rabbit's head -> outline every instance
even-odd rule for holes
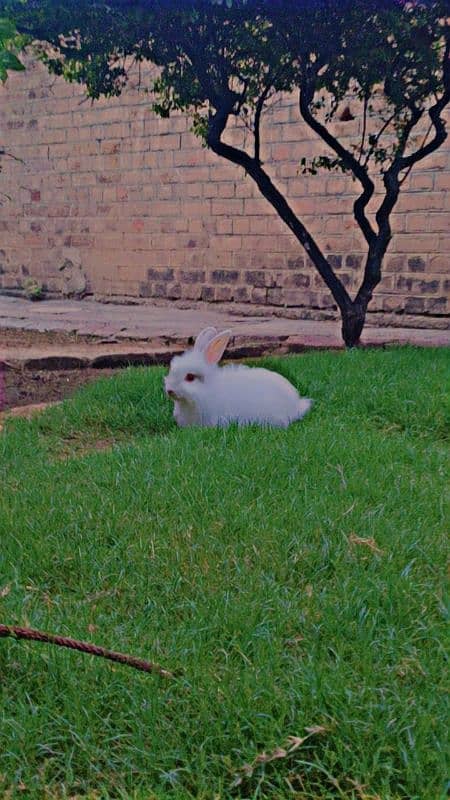
[[[164,380],[166,394],[174,400],[195,404],[204,393],[211,375],[216,369],[229,341],[231,331],[224,331],[218,334],[215,328],[209,327],[200,332],[196,340],[193,348],[178,356],[174,356],[170,365],[169,373]]]

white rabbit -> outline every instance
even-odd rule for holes
[[[278,373],[262,368],[254,368],[242,365],[217,366],[227,346],[232,331],[217,332],[215,328],[208,327],[199,334],[192,349],[172,359],[168,376],[164,379],[166,395],[174,399],[174,418],[179,426],[184,427],[196,425],[205,427],[224,426],[235,421],[241,425],[255,423],[285,428],[293,421],[302,418],[312,406],[312,400],[301,397],[289,381]]]

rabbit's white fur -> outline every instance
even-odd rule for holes
[[[174,418],[180,427],[195,426],[211,427],[228,425],[232,421],[241,425],[255,423],[286,428],[290,423],[303,417],[311,407],[313,401],[301,397],[289,381],[279,374],[263,368],[253,368],[242,365],[232,365],[219,368],[217,364],[223,353],[230,337],[230,330],[219,333],[213,328],[207,328],[198,335],[193,349],[173,358],[165,382],[166,393],[174,399]]]

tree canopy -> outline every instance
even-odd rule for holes
[[[0,19],[0,80],[4,83],[7,79],[9,70],[20,71],[25,69],[17,54],[18,51],[25,42],[24,37],[20,37],[17,32],[15,26],[11,20],[4,17]]]
[[[136,0],[65,0],[0,0],[0,12],[12,14],[20,31],[41,43],[39,53],[52,72],[84,84],[90,98],[119,95],[128,81],[130,70],[145,60],[159,66],[158,74],[149,87],[154,93],[154,111],[166,117],[176,110],[190,114],[195,132],[217,154],[243,167],[301,243],[332,293],[342,315],[344,340],[349,344],[357,343],[374,289],[381,279],[382,262],[391,238],[390,216],[398,198],[402,183],[413,166],[440,146],[447,136],[442,113],[450,98],[450,0],[207,0]],[[322,157],[300,160],[299,171],[338,170],[351,174],[358,187],[353,214],[368,246],[363,281],[355,297],[351,298],[316,241],[278,189],[261,160],[261,117],[276,92],[298,92],[299,116],[327,145]],[[350,147],[341,143],[332,126],[342,115],[349,97],[360,104],[362,123],[358,137]],[[253,133],[253,147],[247,151],[227,144],[222,137],[233,118],[240,118]],[[374,219],[366,210],[374,195],[376,177],[382,180],[383,192]],[[426,136],[417,136],[418,125],[426,118],[428,129]]]

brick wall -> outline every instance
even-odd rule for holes
[[[242,171],[205,150],[189,130],[189,122],[181,115],[162,121],[152,113],[148,96],[131,88],[119,99],[84,102],[81,88],[48,76],[43,66],[31,61],[25,73],[11,75],[6,85],[0,88],[0,144],[22,161],[3,157],[0,190],[6,195],[0,208],[0,290],[18,288],[29,275],[53,291],[66,291],[68,276],[98,296],[133,296],[264,304],[295,309],[302,315],[333,311],[331,295],[287,228]],[[394,237],[386,259],[384,277],[370,308],[382,319],[397,313],[399,323],[424,324],[421,318],[426,314],[429,324],[444,325],[443,315],[449,312],[450,278],[450,146],[449,142],[412,171],[393,218]],[[326,173],[306,177],[298,173],[299,158],[325,152],[320,143],[300,124],[294,95],[278,100],[264,119],[262,156],[271,175],[322,246],[350,291],[357,289],[366,248],[351,214],[355,186],[348,177]],[[361,122],[357,120],[337,123],[337,132],[345,137]],[[242,144],[249,133],[237,128],[228,134],[229,141]]]

